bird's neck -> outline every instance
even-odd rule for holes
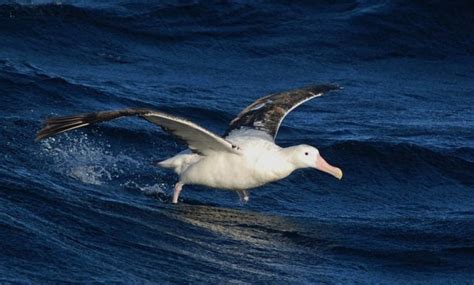
[[[291,168],[291,171],[301,168],[303,168],[298,165],[298,162],[295,157],[296,149],[294,146],[290,147],[283,148],[280,150],[282,154],[282,155],[288,163],[288,165],[287,167]]]
[[[292,173],[296,168],[294,164],[291,160],[291,156],[289,151],[285,149],[280,149],[276,152],[270,152],[266,153],[267,156],[263,157],[258,163],[257,168],[257,174],[261,175],[261,181],[265,183],[282,179],[286,177]]]

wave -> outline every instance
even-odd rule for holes
[[[332,143],[321,149],[324,155],[341,164],[346,172],[345,178],[336,185],[329,179],[319,178],[318,189],[307,181],[314,181],[314,174],[304,171],[291,175],[276,195],[271,184],[259,194],[252,193],[252,204],[243,208],[235,202],[227,202],[212,191],[206,191],[210,203],[195,189],[187,191],[184,205],[172,207],[168,204],[174,177],[149,165],[150,157],[160,151],[173,152],[172,147],[128,141],[140,145],[135,148],[118,141],[119,148],[114,147],[116,135],[107,133],[115,126],[96,129],[92,134],[74,132],[48,139],[36,147],[23,141],[19,142],[26,152],[15,155],[15,163],[19,164],[34,152],[39,151],[27,169],[2,165],[0,169],[3,215],[2,223],[6,237],[14,237],[20,243],[14,248],[4,239],[0,240],[4,254],[10,257],[11,262],[34,261],[33,266],[23,270],[13,267],[3,270],[3,277],[12,280],[16,276],[27,276],[25,282],[53,277],[55,281],[88,281],[91,273],[59,274],[40,269],[60,257],[64,257],[66,271],[93,265],[100,281],[115,280],[173,280],[175,274],[167,275],[175,264],[177,253],[181,258],[181,267],[194,269],[196,262],[219,267],[230,258],[239,262],[231,270],[245,280],[252,263],[262,260],[256,253],[269,250],[278,257],[266,256],[273,264],[289,254],[293,260],[300,258],[302,252],[309,252],[311,260],[325,259],[325,255],[337,256],[339,260],[400,267],[419,265],[426,267],[459,268],[472,256],[472,205],[467,193],[472,191],[472,163],[448,153],[418,145],[368,141],[345,141]],[[252,273],[273,276],[279,267],[262,266]],[[103,259],[112,264],[104,268]],[[308,189],[303,200],[300,192]],[[37,237],[32,247],[31,236]],[[128,272],[125,277],[115,272]],[[445,208],[457,210],[451,214]],[[309,262],[303,257],[301,264]],[[147,275],[154,269],[152,278]],[[128,130],[133,137],[134,130]]]
[[[18,5],[5,4],[0,6],[0,14],[5,19],[16,19],[5,23],[11,32],[15,32],[21,23],[23,27],[29,27],[27,33],[35,37],[39,35],[42,41],[47,41],[46,35],[53,32],[61,34],[75,30],[81,41],[95,42],[98,40],[89,35],[97,34],[97,29],[111,35],[117,40],[131,37],[138,42],[152,40],[161,43],[192,40],[204,44],[210,40],[232,49],[237,48],[226,40],[230,39],[259,37],[259,42],[241,46],[238,51],[244,51],[251,56],[266,56],[274,54],[306,54],[308,46],[331,48],[344,47],[344,51],[334,51],[334,57],[340,57],[341,53],[349,51],[360,58],[373,59],[397,57],[415,57],[442,58],[448,54],[465,55],[473,55],[474,38],[470,35],[474,25],[470,19],[473,9],[471,1],[436,1],[427,5],[421,1],[384,1],[376,4],[371,1],[348,1],[316,2],[312,4],[304,1],[291,4],[289,9],[286,3],[255,2],[217,3],[193,2],[186,4],[173,3],[157,4],[135,4],[123,2],[115,5],[103,7],[46,4],[40,5]],[[105,60],[126,63],[132,60],[115,55],[113,50],[99,57]],[[283,41],[273,35],[282,33],[287,35],[300,34],[289,41]],[[75,44],[62,42],[62,49]],[[42,26],[35,24],[38,20],[49,24]],[[306,23],[320,21],[320,25],[310,25]],[[82,28],[76,27],[79,22]]]
[[[474,168],[474,162],[459,157],[455,151],[442,149],[434,150],[427,147],[413,144],[401,143],[369,142],[348,141],[337,143],[329,148],[329,153],[346,158],[350,163],[352,167],[357,167],[364,168],[369,165],[382,167],[393,175],[397,173],[400,177],[413,177],[414,175],[427,181],[432,179],[436,180],[440,177],[449,178],[463,185],[470,186],[474,186],[474,176],[470,170]],[[474,149],[465,148],[463,152],[473,154]]]
[[[350,283],[354,280],[370,280],[374,283],[466,283],[472,276],[473,233],[474,147],[472,148],[470,68],[456,56],[473,55],[473,1],[344,0],[326,1],[159,1],[63,1],[61,5],[45,1],[0,5],[0,88],[1,104],[0,223],[1,231],[0,282],[59,283],[71,282],[182,283],[271,282],[295,283]],[[298,170],[285,179],[251,192],[250,203],[241,205],[236,194],[189,185],[182,194],[184,204],[170,205],[169,200],[177,175],[154,166],[153,162],[173,155],[186,148],[144,120],[124,119],[76,130],[35,143],[34,138],[44,117],[128,107],[146,107],[184,116],[220,134],[245,104],[265,93],[315,82],[337,81],[348,88],[338,96],[330,96],[301,108],[287,123],[298,122],[297,127],[282,127],[279,137],[286,145],[314,142],[328,161],[344,170],[341,182],[313,169]]]

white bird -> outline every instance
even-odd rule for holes
[[[307,145],[300,145],[283,148],[275,144],[275,138],[281,123],[288,113],[305,102],[332,90],[339,90],[339,86],[329,85],[318,85],[270,95],[260,98],[242,111],[231,123],[223,137],[216,134],[188,120],[150,109],[140,109],[136,108],[89,113],[63,117],[50,118],[44,123],[44,127],[38,132],[36,140],[40,140],[57,134],[89,125],[125,116],[138,116],[159,126],[164,130],[185,141],[189,149],[158,163],[161,167],[173,169],[180,178],[174,188],[172,203],[177,203],[181,191],[184,185],[202,185],[213,188],[236,191],[243,202],[247,202],[249,198],[248,190],[275,181],[285,178],[297,169],[306,168],[314,168],[332,175],[339,179],[343,178],[342,170],[326,162],[320,154],[317,148]]]

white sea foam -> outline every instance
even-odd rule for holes
[[[57,172],[87,184],[100,185],[119,177],[127,171],[118,165],[129,165],[137,166],[140,165],[140,162],[128,156],[121,153],[115,154],[110,150],[111,146],[105,143],[100,143],[100,140],[90,140],[86,133],[79,136],[65,133],[58,138],[49,138],[42,141],[42,151],[45,156],[53,159],[54,169]]]
[[[133,181],[128,181],[125,183],[121,185],[128,188],[138,189],[145,194],[149,195],[160,194],[166,194],[167,190],[167,184],[163,183],[159,183],[151,185],[140,185],[137,183]]]

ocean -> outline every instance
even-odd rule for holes
[[[219,283],[223,284],[474,284],[474,49],[474,5],[473,1],[367,0],[261,1],[0,1],[0,284],[124,283],[129,284]],[[62,134],[36,143],[33,138],[47,117],[131,107],[152,108],[187,118],[221,135],[233,118],[255,99],[273,93],[323,83],[337,84],[345,88],[307,102],[287,116],[275,141],[282,146],[308,144],[318,147],[325,159],[345,171],[342,181],[310,169],[296,171],[286,179],[252,190],[249,203],[242,205],[235,193],[187,185],[181,194],[181,204],[171,205],[170,198],[177,175],[152,164],[187,148],[153,125],[130,117]]]

